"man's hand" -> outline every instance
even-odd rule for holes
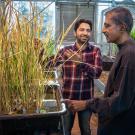
[[[86,101],[84,100],[65,100],[65,102],[70,110],[74,112],[78,111],[82,111],[82,110],[86,109]]]
[[[68,51],[67,49],[64,53],[64,54],[68,59],[74,61],[72,62],[78,63],[82,61],[82,57],[80,53],[77,52],[70,49]]]

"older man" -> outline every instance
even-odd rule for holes
[[[108,43],[114,43],[118,45],[119,51],[116,57],[116,61],[115,61],[110,73],[103,98],[94,98],[86,101],[82,100],[78,101],[73,100],[69,100],[67,101],[69,108],[73,111],[79,111],[88,108],[94,112],[98,113],[99,119],[98,135],[135,135],[135,129],[134,125],[135,121],[135,70],[135,41],[130,37],[130,33],[133,25],[133,19],[131,14],[129,10],[125,8],[121,7],[116,7],[109,11],[105,14],[105,21],[103,29],[103,32],[106,37]]]

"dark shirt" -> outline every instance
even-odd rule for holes
[[[103,98],[96,98],[89,101],[88,105],[93,111],[98,113],[99,118],[99,122],[98,135],[135,135],[135,126],[134,128],[135,120],[135,59],[135,41],[131,39],[130,39],[122,44],[118,45],[119,51],[117,55],[116,60],[110,72],[110,73]]]
[[[98,78],[100,76],[102,69],[101,53],[99,48],[93,45],[89,44],[87,45],[86,49],[81,52],[82,54],[82,59],[81,63],[76,65],[74,62],[69,59],[67,60],[68,59],[64,56],[64,52],[68,49],[70,49],[76,52],[78,50],[76,46],[76,44],[74,44],[74,45],[66,47],[60,51],[57,57],[56,62],[56,66],[62,61],[63,63],[62,67],[63,73],[62,77],[63,81],[63,85],[62,90],[63,98],[68,99],[80,100],[91,99],[89,98],[93,97],[94,91],[94,78]]]

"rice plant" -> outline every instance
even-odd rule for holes
[[[53,40],[52,35],[52,30],[51,25],[45,35],[41,39],[40,34],[43,27],[43,16],[37,13],[37,11],[33,4],[30,1],[31,9],[28,18],[20,14],[20,12],[15,9],[12,1],[5,1],[0,8],[0,14],[1,12],[0,21],[0,114],[5,114],[5,113],[9,114],[28,113],[33,113],[33,111],[39,111],[40,108],[42,108],[42,103],[43,99],[47,97],[45,91],[45,84],[47,84],[50,79],[55,79],[54,72],[49,72],[55,69],[50,68],[46,69],[45,66],[47,63],[49,58],[54,54],[54,62],[65,37],[66,36],[76,20],[80,17],[78,16],[68,28],[62,32],[60,37],[57,42]],[[57,48],[55,48],[55,44],[57,44]],[[57,95],[55,92],[53,95]]]
[[[38,61],[39,52],[42,47],[46,48],[46,51],[49,44],[53,44],[51,33],[52,32],[48,31],[47,35],[42,42],[42,43],[35,44],[35,39],[39,38],[40,40],[40,34],[43,24],[42,26],[43,21],[42,16],[38,15],[38,20],[34,15],[36,10],[32,7],[33,5],[31,4],[31,12],[29,15],[34,19],[29,21],[30,20],[25,17],[20,15],[19,11],[15,10],[13,6],[13,2],[11,1],[6,1],[8,2],[4,2],[0,9],[1,14],[0,19],[0,75],[0,113],[22,113],[26,111],[32,109],[30,108],[34,106],[37,110],[41,106],[43,98],[45,97],[44,92],[44,80],[48,80],[47,75],[44,79],[43,72],[41,66]],[[40,17],[40,21],[39,20]]]

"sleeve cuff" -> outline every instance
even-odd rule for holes
[[[90,109],[94,102],[94,99],[88,99],[90,100],[86,100],[86,108],[89,109]]]

